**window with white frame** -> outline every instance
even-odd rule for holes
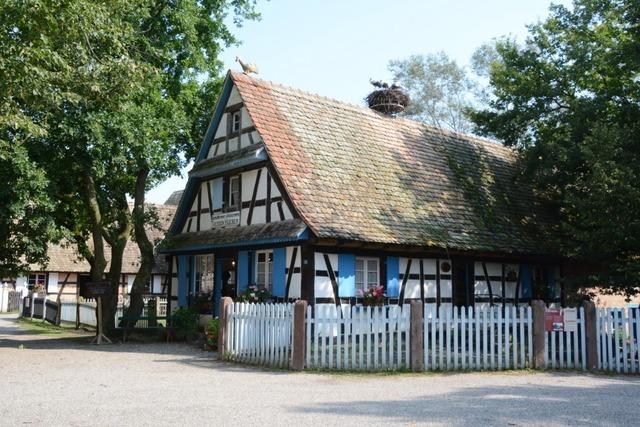
[[[256,251],[256,285],[263,286],[270,291],[273,281],[273,252],[269,250],[270,251]]]
[[[379,274],[379,259],[371,257],[357,257],[355,261],[355,275],[356,289],[365,290],[380,285]]]
[[[240,176],[231,176],[229,179],[229,195],[228,199],[229,203],[229,210],[235,210],[239,209],[240,205]]]
[[[28,281],[28,288],[29,290],[33,290],[34,286],[39,285],[46,290],[46,273],[31,273],[33,274],[29,274]]]
[[[235,133],[240,131],[241,123],[241,111],[237,111],[232,113],[231,120],[231,133]]]
[[[199,293],[208,293],[213,291],[214,287],[214,259],[213,255],[210,254],[206,255],[197,255],[195,258],[195,291]]]

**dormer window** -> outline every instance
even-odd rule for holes
[[[239,110],[234,112],[233,112],[231,116],[231,131],[232,133],[236,133],[240,131],[241,125],[241,111]]]

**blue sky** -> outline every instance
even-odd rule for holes
[[[259,1],[258,8],[262,14],[261,21],[245,23],[243,27],[234,30],[242,45],[225,50],[222,58],[227,68],[239,70],[239,65],[233,61],[236,55],[259,66],[259,77],[351,103],[362,104],[362,100],[370,90],[369,78],[389,80],[390,74],[387,68],[389,60],[406,58],[410,55],[443,51],[461,64],[466,65],[474,50],[483,43],[499,36],[510,35],[522,40],[526,35],[526,25],[544,19],[548,14],[549,0],[399,0],[395,1],[373,0],[364,1],[356,0],[273,0],[268,2]],[[149,192],[147,197],[149,202],[163,203],[172,191],[184,188],[187,169],[181,177],[174,177]],[[569,5],[569,0],[553,2]],[[211,100],[212,110],[216,100]]]

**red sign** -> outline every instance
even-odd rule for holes
[[[545,329],[547,332],[558,331],[564,331],[564,317],[561,309],[545,309],[544,319]]]

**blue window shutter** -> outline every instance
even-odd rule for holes
[[[395,298],[399,296],[399,257],[387,257],[387,287],[386,292],[388,297],[393,297]]]
[[[286,248],[273,248],[273,288],[272,292],[274,296],[281,297],[285,297],[285,287],[286,279],[285,275],[286,263]]]
[[[213,180],[212,190],[212,203],[213,209],[221,209],[223,202],[223,178],[217,178]]]
[[[238,251],[237,277],[237,293],[239,294],[243,293],[246,289],[249,283],[250,259],[249,255],[249,251]]]
[[[338,254],[338,264],[337,268],[339,273],[338,286],[338,297],[355,297],[355,256],[351,254]]]
[[[249,251],[248,254],[248,260],[250,284],[254,284],[256,283],[255,252],[256,251]]]
[[[220,301],[222,292],[222,260],[216,257],[215,261],[214,280],[214,290],[215,288],[214,294],[213,313],[215,317],[219,316]]]
[[[187,305],[187,296],[189,283],[188,272],[188,256],[184,255],[177,256],[178,278],[178,306],[183,307]]]
[[[521,270],[522,278],[521,276],[522,298],[532,298],[532,278],[531,274],[532,274],[531,266],[527,264],[521,265]]]
[[[556,294],[556,287],[555,268],[551,267],[549,267],[548,269],[547,267],[548,283],[548,297],[552,302],[555,298]]]

